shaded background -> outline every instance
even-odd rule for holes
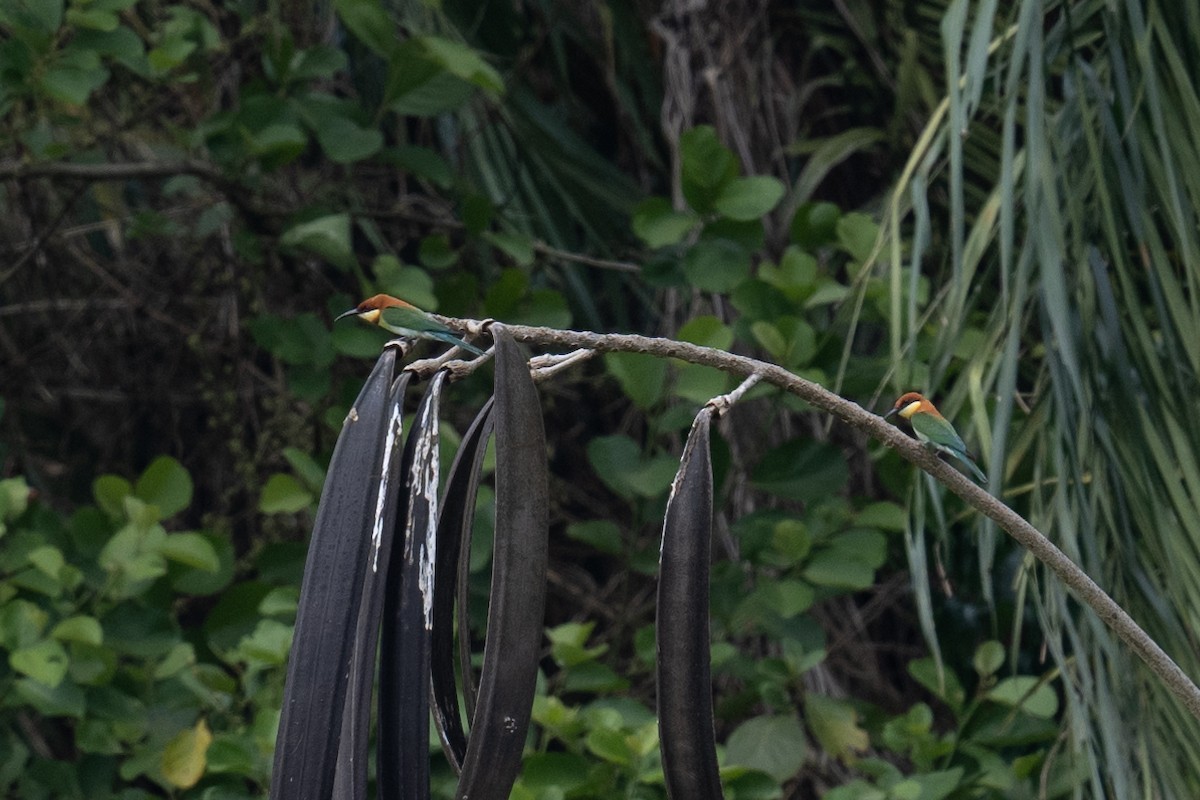
[[[90,3],[18,3],[0,12],[0,176],[5,212],[0,221],[0,468],[38,491],[33,510],[11,501],[0,602],[6,651],[63,654],[85,710],[46,703],[25,656],[8,661],[3,735],[16,754],[0,768],[0,784],[29,797],[62,780],[87,797],[83,763],[140,792],[255,792],[263,783],[288,612],[262,611],[263,597],[292,586],[327,454],[382,336],[331,317],[367,294],[388,290],[442,314],[687,338],[780,362],[875,409],[911,387],[932,392],[988,468],[996,488],[1089,571],[1195,675],[1197,594],[1197,274],[1197,11],[1145,2],[1092,6],[975,3],[418,3],[341,0],[330,5],[94,0]],[[730,759],[771,777],[747,796],[850,797],[912,779],[927,796],[1189,796],[1197,792],[1197,726],[1123,652],[1117,641],[985,525],[857,435],[766,393],[733,414],[716,443],[721,537],[738,559],[717,563],[713,604],[719,735]],[[543,724],[523,785],[533,798],[553,787],[581,797],[656,796],[647,629],[653,618],[653,570],[665,491],[695,405],[729,387],[718,375],[615,355],[543,388],[552,452],[552,584],[547,693],[579,711],[582,728]],[[134,606],[171,632],[161,648],[115,647],[109,678],[84,675],[93,644],[52,634],[54,620],[84,614],[108,629]],[[220,684],[209,672],[236,679],[225,704],[199,699],[132,731],[96,697],[113,688],[156,710],[180,679]],[[161,531],[199,531],[219,557],[221,582],[191,583],[177,571],[204,567],[155,550]],[[217,733],[216,755],[189,739],[199,777],[164,768],[163,753],[200,719]],[[445,437],[450,444],[488,391],[484,375],[453,389]],[[153,675],[179,644],[192,646],[191,677]],[[38,551],[48,545],[82,570],[78,586]],[[139,522],[124,497],[157,502],[163,519]],[[559,754],[590,783],[545,777]],[[99,544],[136,527],[138,554]],[[144,554],[171,562],[165,575],[128,566]],[[610,730],[632,738],[628,754],[603,744]],[[967,700],[956,702],[942,670],[959,675]],[[182,506],[157,490],[185,485]],[[486,556],[479,557],[476,594],[486,587]]]

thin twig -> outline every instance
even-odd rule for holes
[[[530,359],[530,366],[533,379],[539,382],[547,379],[596,355],[596,350],[578,349],[566,354],[556,355],[539,355]]]
[[[556,248],[542,241],[535,241],[532,246],[535,252],[548,257],[599,268],[619,271],[637,273],[642,271],[641,267],[634,263],[600,258]]]
[[[934,477],[963,500],[996,523],[1050,569],[1140,657],[1195,717],[1200,718],[1200,689],[1142,628],[1110,597],[1040,531],[1004,503],[989,494],[941,459],[936,454],[875,414],[777,365],[711,348],[673,340],[625,334],[605,334],[506,324],[505,328],[517,341],[548,348],[583,348],[605,352],[637,352],[712,367],[740,377],[759,375],[761,380],[796,396],[870,435]],[[472,321],[450,320],[455,326],[469,330],[478,323]]]
[[[734,403],[738,402],[744,394],[761,380],[762,376],[758,373],[752,373],[734,390],[726,394],[710,399],[705,405],[713,409],[718,416],[724,415]]]

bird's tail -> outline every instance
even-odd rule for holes
[[[964,455],[960,456],[960,460],[969,467],[971,471],[982,485],[987,485],[988,481],[986,475],[974,461],[969,456]]]
[[[485,355],[485,351],[474,345],[448,332],[438,332],[434,334],[437,339],[446,343],[460,347],[468,351],[477,356],[481,356]]]

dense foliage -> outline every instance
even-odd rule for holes
[[[992,3],[813,4],[529,4],[337,0],[322,14],[294,1],[22,0],[0,6],[0,224],[7,255],[0,277],[0,795],[26,797],[261,797],[267,783],[306,536],[330,447],[382,337],[364,326],[330,321],[359,297],[385,290],[447,315],[656,334],[759,355],[877,408],[901,389],[929,389],[983,455],[1001,495],[1049,531],[1177,654],[1188,652],[1195,583],[1195,339],[1194,144],[1186,133],[1200,106],[1188,76],[1200,60],[1196,11],[1020,4],[1009,12]],[[992,531],[892,457],[792,400],[758,388],[721,424],[714,443],[719,537],[712,591],[717,724],[727,797],[868,798],[1195,795],[1196,724],[1130,666],[1118,643]],[[654,574],[665,499],[695,407],[733,384],[710,369],[614,353],[544,384],[553,500],[547,651],[518,798],[663,797],[653,693]],[[478,375],[451,388],[442,438],[447,454],[486,391]],[[486,599],[490,506],[480,505],[472,598]],[[453,796],[453,775],[435,763],[435,796]],[[1144,411],[1129,425],[1130,391]]]

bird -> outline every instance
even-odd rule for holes
[[[339,315],[334,321],[353,316],[403,337],[428,339],[460,347],[478,356],[486,355],[483,350],[463,340],[448,327],[415,306],[401,299],[385,294],[377,294],[364,300],[355,307]]]
[[[967,466],[983,485],[987,483],[987,478],[980,468],[975,464],[959,434],[930,401],[918,392],[907,392],[897,399],[892,409],[884,415],[884,420],[896,414],[909,421],[918,439],[929,447],[955,457]]]

